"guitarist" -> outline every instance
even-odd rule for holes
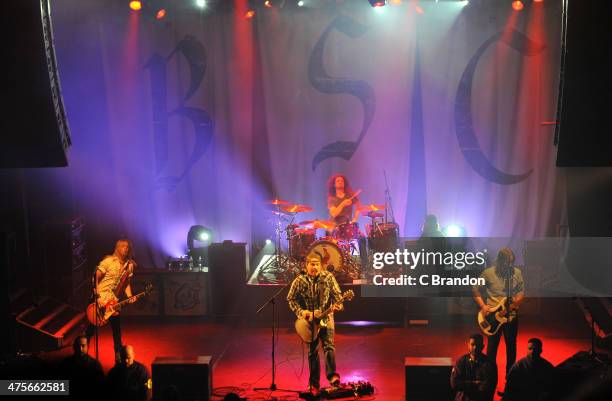
[[[309,322],[313,323],[313,317],[318,320],[322,311],[334,305],[333,311],[343,310],[343,305],[339,303],[342,299],[340,288],[334,276],[330,272],[323,270],[321,264],[322,256],[317,253],[310,253],[306,259],[306,271],[297,276],[293,281],[287,296],[289,306],[299,319],[304,319]],[[333,312],[321,319],[321,328],[317,335],[313,334],[313,338],[309,345],[309,386],[308,390],[314,397],[319,396],[320,390],[320,363],[318,349],[319,342],[321,342],[325,358],[325,366],[326,376],[332,386],[337,386],[340,382],[340,377],[336,370],[334,336],[334,323]]]
[[[113,254],[105,257],[98,266],[95,274],[96,286],[95,297],[99,306],[103,308],[110,303],[115,302],[124,295],[129,298],[133,296],[130,283],[136,263],[130,258],[131,250],[131,243],[126,239],[119,239],[116,243]],[[122,344],[121,332],[120,315],[110,317],[109,321],[112,329],[115,355],[115,361],[119,363]],[[91,323],[87,330],[87,338],[92,338],[95,328]],[[132,299],[128,302],[133,303],[136,299]]]
[[[499,250],[496,260],[495,265],[484,270],[480,277],[485,278],[485,285],[481,287],[477,286],[473,287],[473,297],[485,316],[493,312],[493,308],[503,299],[507,297],[505,306],[510,320],[501,327],[495,334],[488,337],[486,354],[492,361],[496,361],[498,346],[503,333],[506,349],[506,375],[516,360],[516,342],[518,331],[518,322],[517,311],[520,304],[524,299],[524,284],[522,272],[514,266],[515,256],[510,248],[505,247]],[[486,304],[483,298],[483,292],[486,298]]]

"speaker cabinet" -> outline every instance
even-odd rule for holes
[[[153,400],[157,401],[165,399],[178,399],[184,401],[209,401],[212,393],[212,369],[211,356],[198,356],[193,358],[175,357],[157,357],[152,364],[152,382]]]
[[[2,79],[3,117],[0,121],[0,168],[43,167],[60,167],[67,166],[66,150],[71,142],[61,91],[53,40],[49,0],[3,0],[0,21],[0,33],[6,44],[3,48],[3,58],[9,61],[4,63],[5,72]]]
[[[612,8],[612,2],[608,0],[592,0],[590,1],[563,1],[564,9],[562,16],[562,49],[560,82],[558,106],[559,111],[556,138],[558,142],[557,166],[568,167],[591,167],[612,166],[612,153],[610,149],[612,142],[609,133],[609,117],[612,105],[609,94],[612,90],[612,49],[607,38]]]
[[[406,401],[452,401],[452,391],[450,387],[450,378],[452,367],[452,362],[451,358],[405,357],[405,365]]]
[[[209,258],[210,262],[209,271],[209,276],[211,292],[211,313],[215,316],[227,316],[243,314],[246,310],[245,305],[241,303],[246,287],[247,276],[249,269],[248,256],[245,243],[234,243],[230,241],[226,241],[222,243],[214,243],[209,246]]]

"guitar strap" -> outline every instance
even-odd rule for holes
[[[119,295],[124,291],[127,286],[127,279],[129,275],[129,271],[128,267],[130,262],[129,258],[123,266],[122,271],[113,290],[114,295],[119,299]]]

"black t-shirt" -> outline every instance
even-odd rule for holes
[[[453,368],[451,375],[451,386],[455,393],[455,401],[492,401],[497,382],[497,370],[495,364],[483,354],[478,355],[475,361],[471,361],[468,353],[457,360]],[[474,381],[480,382],[476,385]]]
[[[88,355],[72,355],[61,362],[59,366],[58,378],[70,380],[70,399],[101,399],[101,392],[104,376],[101,364],[95,359]]]
[[[132,365],[128,367],[124,364],[115,365],[108,373],[108,383],[110,392],[113,399],[129,401],[144,401],[147,397],[147,383],[150,377],[148,371],[145,366],[135,360]]]
[[[524,357],[515,363],[509,371],[503,401],[535,401],[540,400],[543,395],[551,392],[553,388],[555,372],[552,364],[542,357],[536,358]]]
[[[352,219],[353,213],[353,209],[354,205],[358,202],[358,198],[354,198],[351,205],[344,207],[340,213],[333,219],[337,225],[338,225],[350,222]],[[344,198],[340,198],[334,195],[328,196],[328,208],[336,207],[346,199],[351,198],[349,197],[353,195],[345,194]]]

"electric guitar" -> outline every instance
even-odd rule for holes
[[[512,300],[504,297],[492,308],[492,312],[485,316],[482,310],[479,311],[477,316],[478,324],[481,330],[485,335],[490,336],[496,334],[503,325],[513,320],[514,316],[508,313]]]
[[[310,343],[313,338],[317,338],[321,327],[326,327],[326,321],[323,319],[332,312],[335,306],[341,304],[345,301],[350,301],[354,298],[354,294],[353,290],[348,290],[342,294],[341,300],[331,306],[325,310],[317,317],[313,317],[313,321],[309,321],[304,318],[300,318],[296,320],[295,325],[296,332],[305,343]],[[313,334],[313,324],[314,322],[314,337]]]
[[[88,305],[86,312],[87,318],[91,324],[98,326],[103,326],[107,324],[110,318],[110,317],[118,315],[122,307],[126,305],[132,300],[138,300],[151,292],[153,288],[153,284],[149,283],[145,286],[145,290],[122,301],[118,302],[116,300],[112,300],[102,306],[95,302]]]

